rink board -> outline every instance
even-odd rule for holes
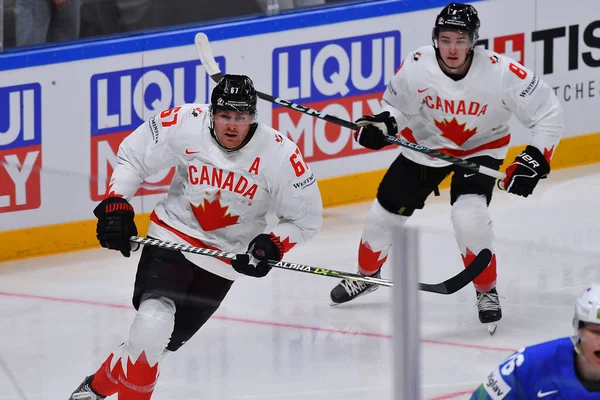
[[[210,38],[215,56],[224,72],[250,74],[259,90],[351,120],[379,111],[381,94],[403,57],[414,48],[429,43],[433,21],[444,2],[411,0],[359,4],[314,11],[116,39],[88,41],[71,45],[0,55],[0,162],[18,166],[11,169],[0,163],[0,261],[96,246],[92,210],[105,193],[107,180],[116,162],[116,151],[121,140],[137,126],[157,112],[183,102],[207,103],[213,84],[198,61],[192,44],[195,33],[203,30]],[[591,5],[584,11],[560,8],[560,14],[554,14],[548,3],[507,0],[476,2],[481,17],[480,44],[522,62],[553,87],[565,110],[565,138],[557,149],[552,165],[555,169],[600,161],[600,115],[597,111],[600,92],[596,69],[600,64],[598,22],[591,16],[600,14],[600,3]],[[372,199],[381,176],[400,150],[393,145],[377,153],[362,148],[351,140],[351,131],[260,101],[259,120],[272,125],[297,143],[318,179],[325,206]],[[168,170],[147,179],[146,189],[133,198],[142,235],[148,223],[147,214],[164,194],[171,176]],[[514,120],[509,161],[528,140],[528,133]]]

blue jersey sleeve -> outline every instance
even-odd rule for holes
[[[514,400],[528,398],[524,388],[527,387],[527,367],[523,365],[525,361],[525,349],[522,349],[510,356],[487,376],[484,381],[475,391],[471,396],[471,400]]]
[[[566,337],[534,345],[521,350],[511,355],[497,368],[488,375],[484,381],[471,396],[471,400],[488,400],[547,399],[560,399],[595,400],[600,399],[599,392],[588,391],[581,383],[577,377],[574,366],[574,349],[570,338]]]

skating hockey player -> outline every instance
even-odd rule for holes
[[[587,287],[576,300],[573,322],[574,336],[562,338],[524,348],[509,357],[485,378],[483,384],[471,395],[471,400],[522,400],[533,399],[556,400],[585,400],[600,399],[600,285],[594,284]]]
[[[175,166],[176,170],[167,197],[158,203],[150,217],[149,237],[240,254],[232,262],[149,246],[143,247],[134,285],[133,304],[137,311],[126,342],[113,352],[93,375],[87,377],[71,396],[69,400],[98,400],[117,393],[120,400],[146,400],[151,398],[159,373],[159,364],[166,354],[176,351],[194,335],[218,308],[236,278],[242,274],[263,278],[271,269],[264,261],[281,259],[286,251],[316,235],[322,225],[322,200],[313,174],[295,144],[270,127],[256,121],[257,94],[249,77],[241,75],[225,75],[213,90],[210,105],[187,104],[164,111],[143,124],[128,136],[119,147],[117,165],[111,178],[107,197],[93,210],[97,218],[97,237],[103,247],[119,251],[128,258],[132,250],[129,237],[137,234],[133,208],[129,201],[134,195],[143,179],[163,169]],[[273,211],[280,223],[267,231],[266,215]]]
[[[389,145],[385,135],[399,135],[409,141],[498,170],[505,158],[510,140],[509,118],[513,115],[532,132],[529,144],[515,159],[505,172],[507,176],[503,183],[508,192],[526,197],[532,193],[539,180],[546,177],[550,170],[550,161],[563,132],[563,112],[557,98],[550,87],[537,75],[512,59],[477,46],[480,21],[476,9],[469,4],[450,3],[436,17],[432,34],[433,46],[424,46],[407,55],[383,95],[381,114],[359,118],[356,123],[361,126],[354,138],[364,147],[376,150]],[[456,238],[465,266],[484,248],[493,249],[492,223],[488,209],[495,183],[493,179],[411,150],[403,150],[390,166],[379,186],[376,198],[366,218],[358,251],[359,272],[367,276],[379,277],[390,250],[393,227],[404,225],[414,211],[423,208],[427,198],[449,174],[453,172],[450,191],[451,217]],[[496,286],[496,258],[495,253],[491,265],[474,281],[480,322],[486,324],[494,323],[503,317]],[[331,290],[331,300],[338,305],[378,289],[377,285],[345,280]]]

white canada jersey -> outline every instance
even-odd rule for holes
[[[229,152],[220,146],[212,136],[209,127],[210,118],[209,105],[187,104],[163,112],[141,125],[121,143],[118,153],[118,163],[110,180],[109,195],[120,195],[128,200],[133,196],[143,179],[163,169],[175,166],[176,170],[167,197],[160,201],[154,209],[148,234],[154,238],[239,253],[245,252],[249,243],[256,235],[265,232],[267,214],[272,211],[278,218],[280,223],[267,232],[278,236],[286,251],[298,243],[304,242],[319,231],[322,223],[322,201],[314,175],[305,163],[296,145],[273,129],[260,122],[248,143],[239,150]],[[183,253],[190,260],[208,271],[233,280],[239,276],[228,263],[200,255]]]
[[[472,64],[467,74],[462,80],[455,81],[443,73],[439,66],[433,46],[424,46],[407,55],[383,95],[382,109],[391,113],[397,119],[399,132],[406,140],[456,157],[463,158],[486,155],[499,159],[505,158],[510,138],[509,120],[512,113],[533,134],[529,143],[539,149],[549,162],[563,132],[563,114],[561,105],[550,87],[534,73],[510,58],[479,47],[474,48]],[[420,164],[439,167],[450,163],[404,148],[402,153],[408,158]]]

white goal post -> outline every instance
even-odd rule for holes
[[[393,323],[393,338],[392,342],[393,360],[393,399],[420,400],[420,368],[421,364],[420,351],[419,285],[418,281],[419,259],[419,232],[417,228],[404,226],[396,229],[393,236],[391,259],[392,280],[394,281],[391,312]]]

